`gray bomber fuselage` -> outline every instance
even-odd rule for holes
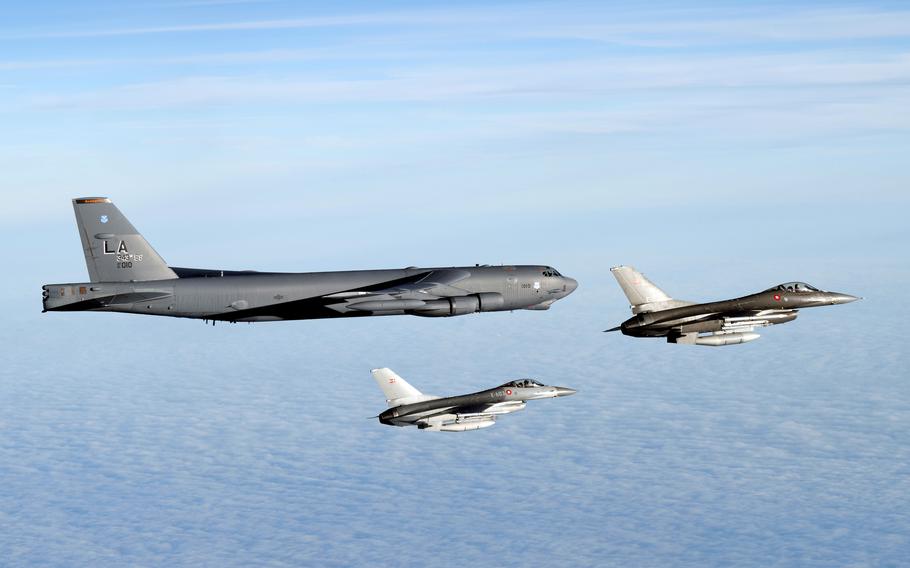
[[[553,302],[570,294],[578,286],[576,282],[545,266],[474,266],[446,268],[421,268],[301,273],[228,272],[173,268],[180,278],[147,281],[52,284],[44,286],[44,311],[106,311],[225,321],[269,321],[386,315],[451,316],[479,312],[524,309],[547,309]],[[434,285],[427,290],[419,290],[421,282],[432,283],[436,280],[453,281],[452,285]]]
[[[542,310],[574,291],[578,283],[548,266],[484,266],[441,268],[418,268],[300,273],[283,273],[175,268],[167,264],[108,197],[85,197],[73,199],[73,206],[90,282],[44,285],[43,290],[43,311],[93,311],[129,313],[235,322],[271,321],[408,314],[429,317],[453,316],[472,313],[523,309]]]

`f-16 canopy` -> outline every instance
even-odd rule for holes
[[[776,291],[799,292],[819,292],[820,290],[804,282],[788,282],[768,289],[767,291]]]
[[[527,388],[534,388],[541,387],[545,386],[545,385],[535,380],[531,379],[519,379],[506,383],[500,387]]]

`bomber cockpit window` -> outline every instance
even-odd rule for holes
[[[561,277],[561,274],[555,269],[551,267],[545,267],[542,273],[543,276],[552,277]]]
[[[768,290],[771,291],[782,291],[798,293],[813,292],[818,292],[820,290],[804,282],[790,282],[782,284]]]
[[[532,379],[519,379],[502,385],[503,387],[524,388],[533,388],[545,386],[541,383]]]

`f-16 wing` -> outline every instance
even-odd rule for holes
[[[497,403],[447,407],[426,415],[421,416],[416,422],[419,428],[425,428],[447,430],[459,430],[476,429],[490,426],[494,424],[498,416],[521,410],[525,407],[526,403],[522,401],[507,401]]]
[[[497,403],[457,407],[449,412],[456,412],[461,416],[493,416],[511,413],[523,409],[527,404],[523,401],[506,401]]]
[[[757,328],[765,327],[794,320],[797,316],[797,310],[763,310],[761,311],[756,311],[741,315],[725,315],[722,320],[722,325],[721,332],[730,333],[750,332]]]
[[[752,332],[757,328],[765,327],[794,320],[797,316],[797,310],[757,310],[729,313],[714,314],[699,318],[690,318],[671,327],[667,335],[669,341],[673,343],[682,343],[717,346],[748,342],[757,339],[759,335]]]
[[[704,329],[704,331],[739,332],[751,331],[757,328],[765,327],[794,320],[797,316],[797,310],[781,309],[783,310],[751,310],[731,312],[717,312],[681,318],[676,322],[669,322],[671,330],[684,333],[691,331],[693,327],[703,327],[707,324],[711,324],[714,329]]]

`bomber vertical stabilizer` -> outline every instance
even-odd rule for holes
[[[101,197],[73,198],[73,205],[81,241],[91,282],[120,282],[174,279],[178,276],[169,268],[165,262],[129,221],[108,198]]]

